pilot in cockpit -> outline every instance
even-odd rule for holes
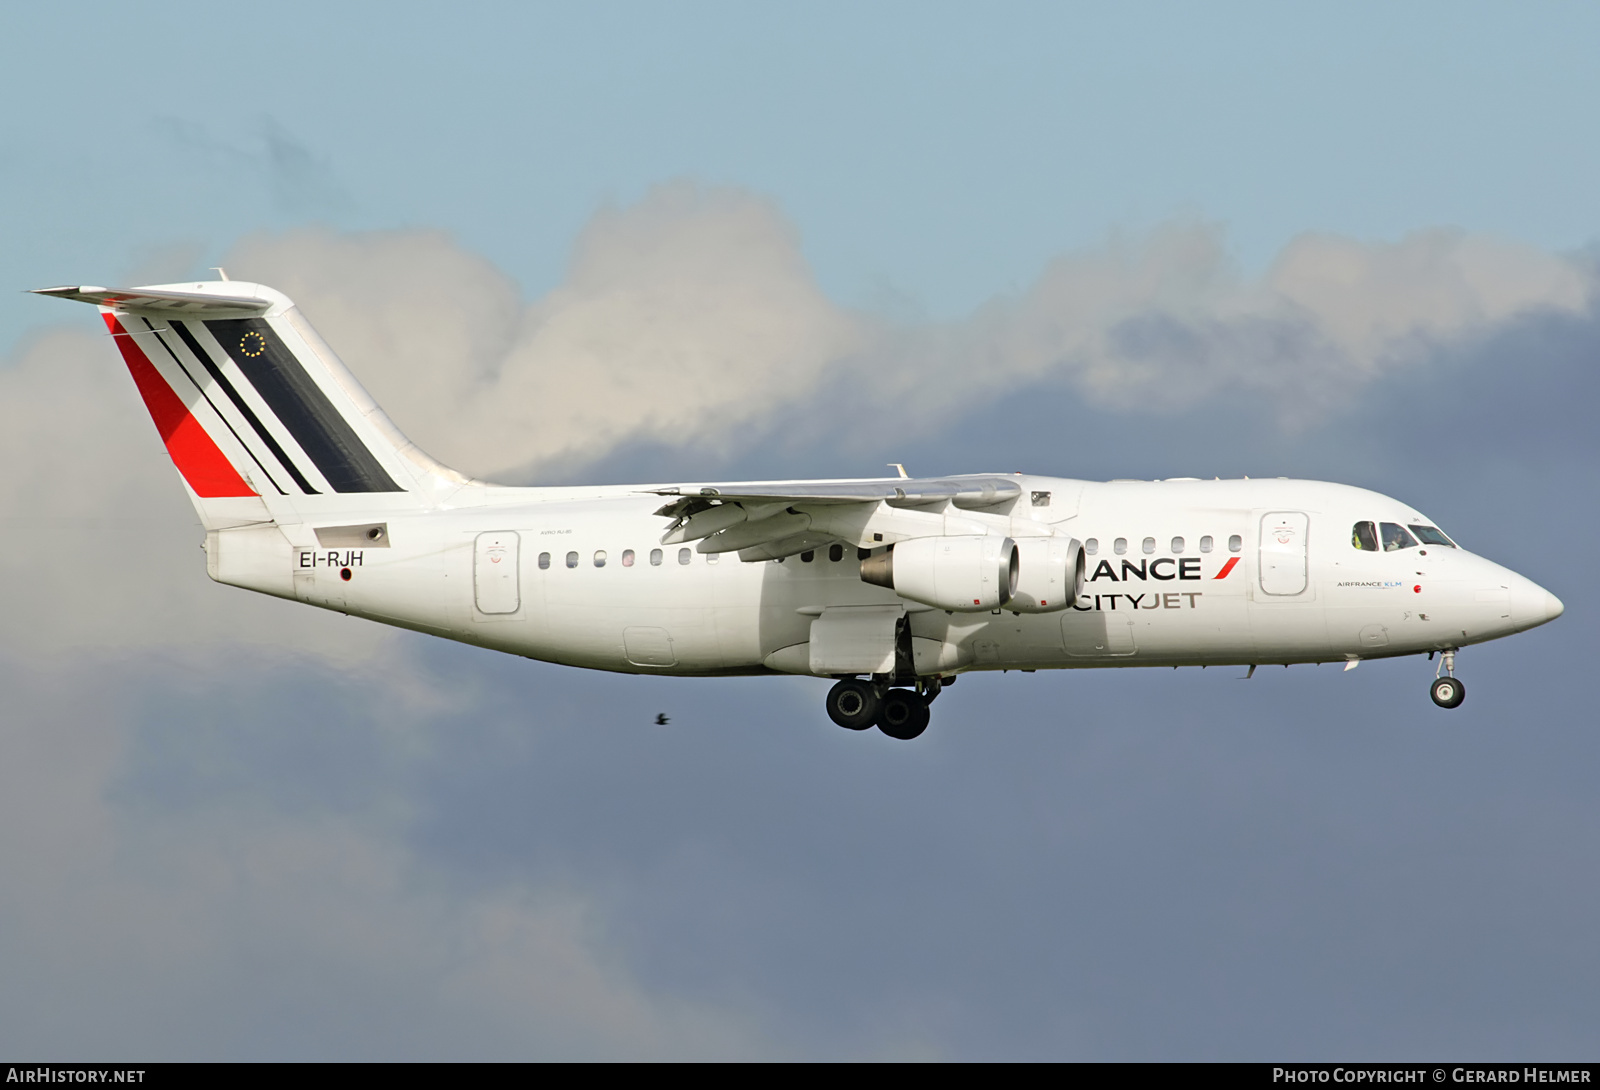
[[[1384,551],[1395,551],[1416,546],[1416,541],[1406,530],[1403,526],[1393,523],[1383,522],[1381,526],[1381,533]]]

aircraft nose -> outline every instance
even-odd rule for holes
[[[1514,581],[1511,591],[1513,617],[1520,627],[1529,628],[1546,623],[1559,617],[1564,611],[1563,603],[1550,592],[1529,580],[1520,576]]]
[[[1558,598],[1549,592],[1545,590],[1545,621],[1553,620],[1564,614],[1564,605]]]

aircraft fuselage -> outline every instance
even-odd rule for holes
[[[659,542],[664,527],[654,486],[559,489],[482,488],[473,505],[383,519],[384,541],[325,545],[317,528],[379,519],[384,511],[374,503],[298,525],[212,532],[208,539],[214,579],[543,661],[601,670],[688,675],[810,671],[806,651],[812,623],[824,610],[850,605],[904,608],[920,674],[1006,669],[1332,662],[1446,650],[1511,634],[1553,618],[1561,604],[1531,580],[1463,549],[1438,544],[1363,551],[1352,544],[1355,524],[1431,525],[1419,512],[1385,496],[1345,485],[1293,480],[1091,482],[1019,475],[1023,496],[1010,512],[962,514],[991,521],[997,533],[1070,535],[1085,544],[1083,594],[1056,613],[952,612],[912,602],[860,578],[860,558],[871,550],[835,545],[760,563]]]

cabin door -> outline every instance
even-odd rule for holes
[[[519,535],[513,531],[480,533],[476,538],[474,561],[474,580],[475,602],[478,612],[490,615],[516,613],[520,606],[519,563]]]
[[[1262,518],[1260,525],[1259,554],[1259,577],[1262,593],[1272,596],[1292,596],[1301,594],[1307,589],[1308,581],[1307,541],[1309,524],[1308,516],[1302,512],[1267,512]]]

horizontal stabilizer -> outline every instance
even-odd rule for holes
[[[121,289],[87,285],[34,289],[34,293],[120,309],[191,315],[206,318],[245,317],[263,315],[273,304],[272,300],[245,296],[193,293],[151,288]]]

